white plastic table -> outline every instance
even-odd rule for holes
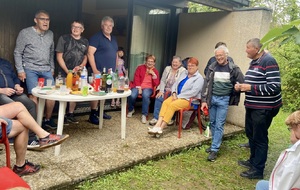
[[[58,119],[57,126],[57,134],[61,135],[63,131],[64,117],[67,104],[67,102],[73,102],[96,101],[100,101],[100,105],[99,118],[99,129],[101,129],[103,125],[103,119],[104,103],[106,99],[122,98],[121,99],[121,138],[125,140],[126,132],[126,115],[127,97],[131,95],[131,91],[130,90],[126,91],[123,93],[109,93],[105,95],[102,96],[94,95],[89,94],[88,96],[74,95],[71,94],[63,95],[60,94],[59,91],[53,90],[55,91],[49,94],[40,93],[41,89],[37,87],[32,90],[32,94],[35,96],[39,98],[38,105],[37,122],[40,126],[42,125],[42,121],[44,110],[45,104],[45,100],[52,100],[59,101]],[[59,145],[55,147],[55,156],[58,156],[60,153],[60,145]]]

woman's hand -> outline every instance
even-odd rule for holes
[[[164,93],[162,92],[158,92],[156,96],[156,98],[159,98],[164,96]]]
[[[172,97],[173,101],[178,99],[177,95],[174,91],[174,93],[172,93]]]

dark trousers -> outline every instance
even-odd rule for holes
[[[279,108],[274,109],[270,110],[258,109],[254,109],[246,108],[245,128],[246,134],[249,140],[250,150],[250,162],[255,169],[262,174],[264,170],[266,161],[267,160],[268,146],[268,128],[270,127],[273,117],[275,117],[279,111]]]

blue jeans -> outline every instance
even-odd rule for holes
[[[25,69],[26,77],[26,83],[28,94],[31,94],[32,89],[37,86],[38,80],[38,78],[45,78],[44,85],[46,85],[46,80],[48,79],[52,79],[52,84],[54,84],[54,79],[51,71],[44,71],[44,72],[29,70],[30,69]]]
[[[144,88],[146,89],[142,89],[142,115],[148,116],[148,111],[150,103],[150,96],[152,95],[153,91],[153,89],[151,88]],[[138,95],[138,89],[136,88],[132,88],[131,91],[131,96],[128,97],[128,110],[131,111],[134,109],[134,104],[135,106],[136,99]]]
[[[224,129],[224,125],[225,123],[228,110],[228,107],[230,96],[215,96],[213,95],[211,99],[211,104],[209,110],[210,123],[210,127],[212,135],[212,141],[211,150],[217,153],[222,142],[222,140]]]
[[[269,181],[265,180],[261,180],[257,182],[259,183],[256,184],[256,189],[254,190],[268,190],[269,188]]]
[[[158,120],[159,116],[159,114],[162,104],[164,100],[164,96],[162,96],[160,97],[155,99],[154,109],[153,116],[154,118]],[[170,96],[171,94],[170,92],[169,94],[166,98]]]

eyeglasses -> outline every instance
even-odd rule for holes
[[[72,29],[83,29],[83,27],[79,26],[72,26]]]
[[[50,22],[48,21],[50,21],[50,18],[36,18],[42,21]]]

